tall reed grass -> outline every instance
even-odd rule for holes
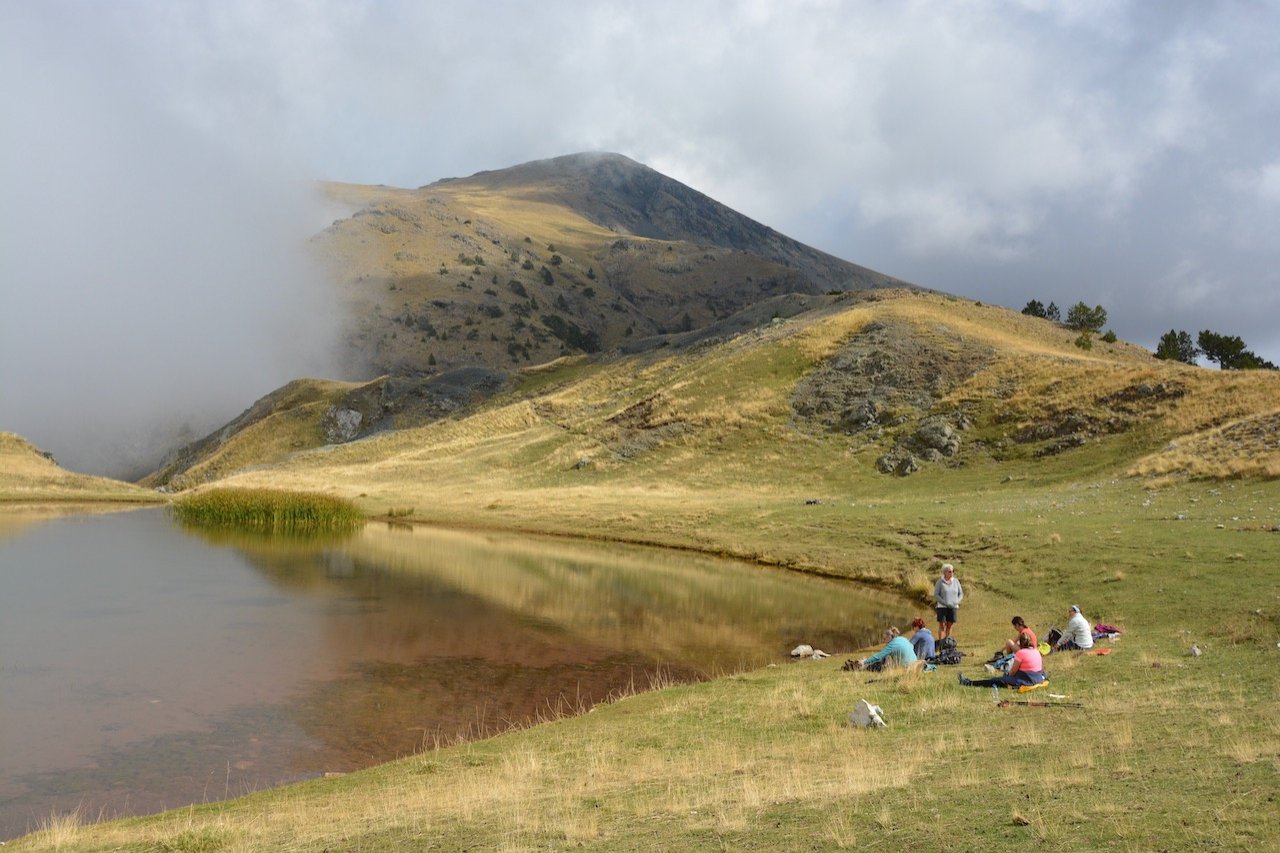
[[[351,532],[364,522],[364,516],[353,503],[341,498],[320,494],[268,489],[214,489],[182,499],[173,505],[173,513],[181,524],[191,527],[239,530],[267,533],[307,534]]]

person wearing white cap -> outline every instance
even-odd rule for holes
[[[1082,614],[1079,606],[1074,604],[1069,607],[1069,619],[1064,633],[1054,646],[1054,651],[1079,650],[1092,649],[1093,641],[1091,626]]]
[[[954,575],[953,564],[947,563],[942,566],[942,575],[935,585],[936,610],[939,630],[937,640],[942,640],[951,636],[953,626],[957,620],[957,611],[964,596],[964,592],[960,582]]]

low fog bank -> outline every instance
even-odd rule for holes
[[[274,187],[275,195],[239,174],[171,152],[168,174],[119,175],[120,185],[98,193],[54,192],[44,199],[31,198],[16,211],[6,211],[0,227],[16,241],[0,262],[5,308],[0,337],[0,429],[22,434],[73,470],[134,480],[158,466],[167,452],[224,424],[262,395],[300,376],[338,377],[341,318],[332,286],[304,255],[304,229],[314,224],[314,212],[297,188]]]
[[[200,131],[151,92],[141,73],[100,74],[91,49],[71,60],[66,55],[86,46],[75,34],[19,27],[0,37],[0,86],[7,127],[0,144],[0,306],[0,430],[22,434],[72,470],[132,479],[155,467],[170,449],[219,427],[265,393],[299,376],[337,376],[342,314],[331,286],[305,255],[306,238],[326,224],[331,212],[315,188],[271,157],[253,158]]]

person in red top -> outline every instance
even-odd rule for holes
[[[1041,654],[1033,644],[1032,636],[1024,632],[1018,636],[1019,649],[1014,655],[1008,674],[991,678],[978,680],[971,680],[958,672],[959,683],[963,686],[985,687],[994,685],[1015,688],[1034,685],[1047,681],[1043,668],[1043,660]]]
[[[1032,649],[1039,645],[1036,634],[1026,624],[1021,616],[1014,616],[1010,622],[1018,633],[1014,638],[1007,640],[1002,651],[996,653],[993,657],[984,667],[990,673],[1007,672],[1012,662],[1014,655],[1019,648],[1019,639],[1025,635],[1030,637]]]
[[[1038,640],[1035,634],[1026,624],[1021,616],[1014,616],[1010,622],[1017,632],[1015,637],[1006,641],[1004,651],[1008,654],[1014,654],[1019,648],[1018,638],[1024,634],[1029,635],[1031,640],[1031,647],[1038,647]]]

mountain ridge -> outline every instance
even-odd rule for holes
[[[868,287],[912,286],[906,282],[812,248],[730,208],[707,195],[622,154],[610,152],[583,152],[524,163],[507,169],[482,171],[468,177],[444,179],[424,188],[446,185],[500,188],[534,187],[542,198],[569,206],[603,227],[644,238],[705,244],[759,253],[790,266],[806,260],[825,288],[856,289]]]

